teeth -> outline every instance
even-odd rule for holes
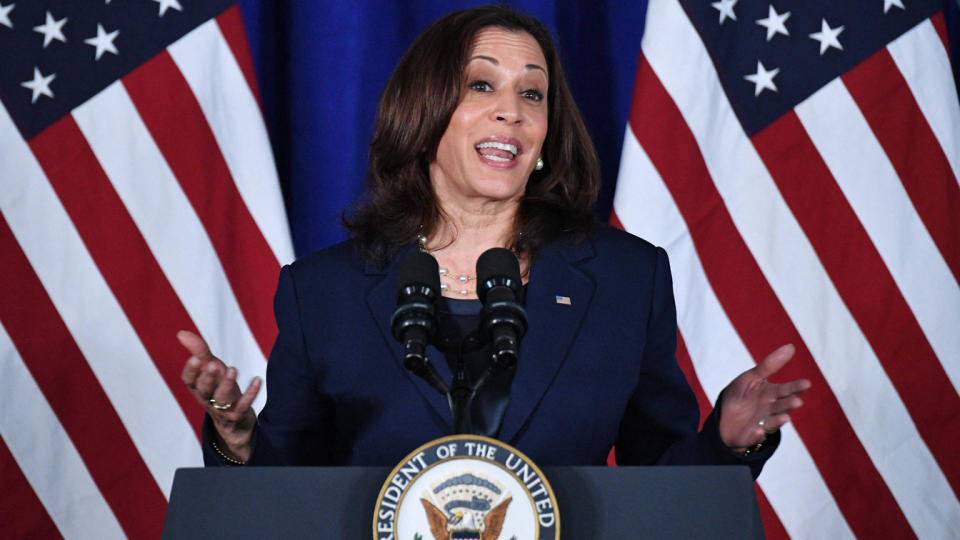
[[[510,159],[501,157],[493,155],[485,155],[484,158],[494,161],[505,162],[513,161]]]
[[[519,152],[516,146],[511,144],[496,142],[485,142],[477,145],[476,148],[478,149],[489,148],[493,148],[502,150],[510,152],[515,155]]]

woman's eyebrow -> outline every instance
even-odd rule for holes
[[[472,61],[476,59],[480,59],[485,60],[495,65],[499,66],[499,61],[492,57],[487,56],[483,55],[475,55],[470,58],[469,61]],[[527,64],[525,67],[529,70],[535,69],[544,72],[545,75],[547,72],[545,68],[539,65],[535,64]]]

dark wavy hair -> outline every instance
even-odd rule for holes
[[[539,44],[547,63],[549,82],[547,99],[549,108],[548,129],[542,150],[545,167],[531,174],[521,200],[511,248],[532,258],[544,244],[564,237],[577,242],[594,227],[593,207],[601,184],[600,167],[593,145],[566,82],[556,50],[548,31],[535,19],[504,6],[484,6],[451,13],[437,20],[419,35],[401,59],[381,95],[375,131],[370,148],[366,193],[362,202],[343,215],[343,221],[361,254],[381,267],[402,247],[412,243],[419,233],[430,235],[439,224],[442,216],[428,173],[428,165],[435,160],[438,145],[465,90],[465,68],[476,33],[492,26],[530,34]]]

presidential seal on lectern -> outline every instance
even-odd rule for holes
[[[453,435],[434,440],[413,451],[394,468],[383,484],[377,499],[373,522],[373,539],[378,540],[517,540],[523,539],[554,540],[560,537],[560,520],[555,495],[540,469],[525,455],[509,445],[491,438],[472,435]]]

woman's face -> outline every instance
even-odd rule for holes
[[[540,156],[548,125],[548,78],[546,61],[539,45],[530,34],[491,27],[480,31],[474,40],[465,69],[467,87],[438,145],[436,160],[430,164],[430,177],[441,204],[472,208],[489,202],[518,201],[523,194],[526,183]]]

